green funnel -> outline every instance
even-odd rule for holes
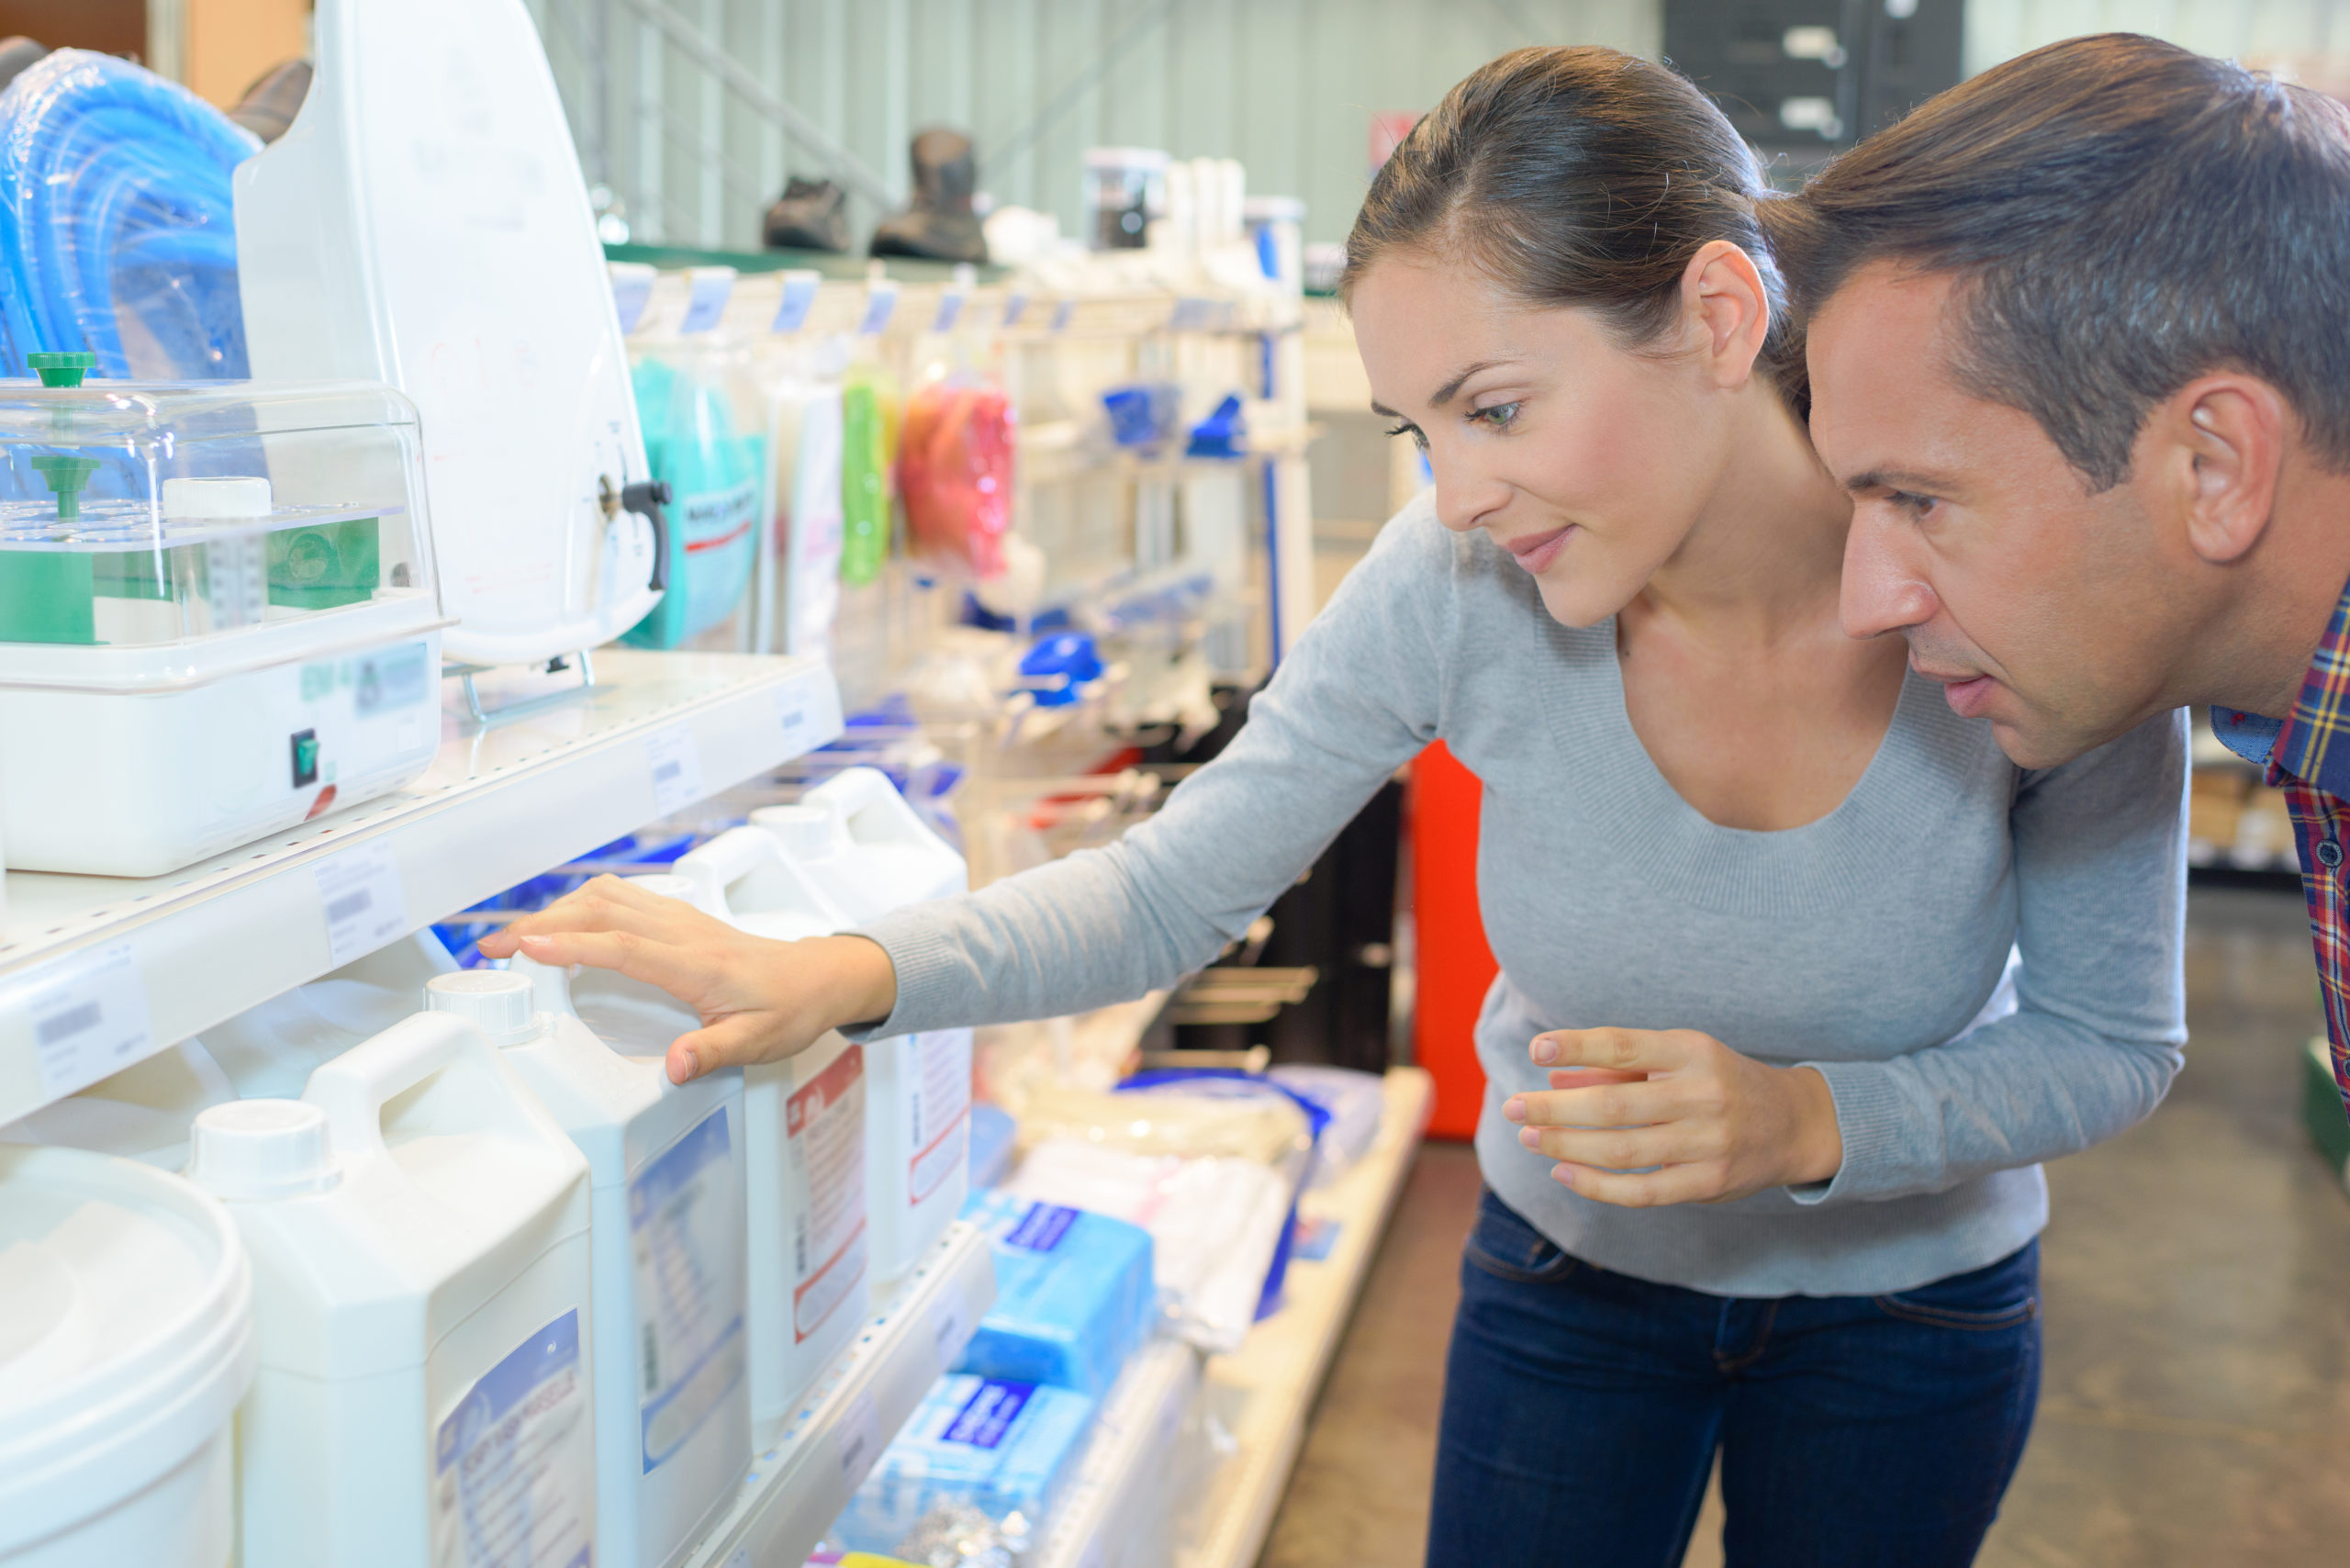
[[[86,484],[90,474],[99,466],[99,459],[60,454],[41,454],[31,458],[32,467],[41,475],[57,499],[57,517],[59,521],[74,521],[79,519],[79,494]]]

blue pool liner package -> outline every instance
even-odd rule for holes
[[[980,1320],[957,1370],[979,1375],[1068,1388],[1098,1399],[1108,1392],[1126,1359],[1145,1340],[1158,1315],[1150,1234],[1125,1220],[984,1190],[968,1200],[962,1215],[990,1238],[997,1281],[995,1303]]]
[[[832,1534],[847,1550],[890,1552],[934,1509],[964,1503],[1000,1521],[1017,1512],[1039,1539],[1089,1433],[1096,1402],[1069,1390],[957,1372],[937,1381],[857,1490]]]

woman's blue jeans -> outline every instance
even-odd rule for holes
[[[1972,1562],[2020,1459],[2036,1406],[2041,1358],[2036,1241],[1988,1267],[1893,1295],[1738,1299],[1631,1279],[1567,1255],[1488,1192],[1461,1265],[1462,1296],[1450,1346],[1427,1560],[1432,1568],[1678,1568],[1719,1449],[1729,1568],[1959,1568]]]

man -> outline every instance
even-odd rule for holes
[[[1856,498],[1843,585],[1843,621],[1852,635],[1905,633],[1916,670],[1942,683],[1953,709],[1989,720],[2003,749],[2022,767],[2051,767],[2177,705],[2210,702],[2219,735],[2285,789],[2294,813],[2336,1076],[2350,1101],[2350,897],[2344,866],[2350,809],[2350,114],[2337,102],[2141,36],[2111,34],[2053,44],[1974,78],[1844,156],[1774,218],[1796,308],[1808,318],[1813,436],[1822,459]]]

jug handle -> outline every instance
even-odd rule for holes
[[[302,1098],[327,1113],[330,1141],[339,1156],[364,1158],[385,1152],[381,1114],[387,1103],[438,1072],[469,1060],[496,1079],[500,1107],[513,1109],[526,1125],[532,1120],[518,1104],[498,1049],[476,1025],[449,1013],[426,1012],[411,1015],[315,1070]],[[533,1124],[525,1137],[537,1137]]]
[[[852,840],[865,844],[907,844],[950,852],[948,846],[924,823],[885,773],[868,767],[854,767],[844,770],[803,795],[805,803],[824,805],[845,826]]]
[[[693,879],[701,894],[714,902],[722,914],[730,909],[726,892],[731,886],[763,867],[782,861],[780,847],[770,834],[755,827],[738,827],[725,831],[685,854],[674,863],[673,871]]]

